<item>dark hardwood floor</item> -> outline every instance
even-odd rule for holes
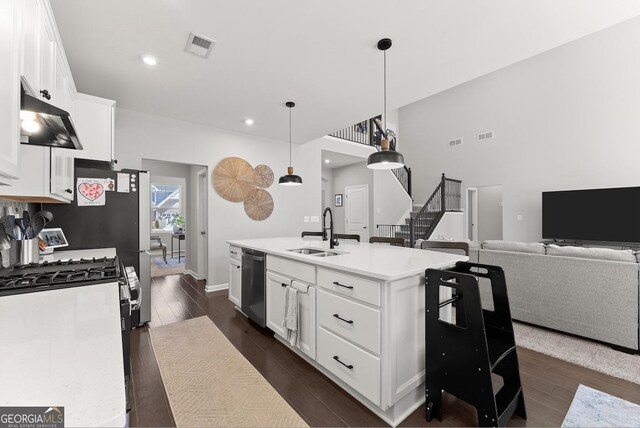
[[[130,426],[175,426],[150,341],[148,329],[198,316],[208,316],[233,344],[302,417],[311,426],[386,426],[386,424],[361,404],[263,330],[258,328],[237,311],[228,300],[226,291],[205,293],[203,282],[186,275],[176,275],[152,279],[152,320],[148,327],[139,328],[132,332],[132,410],[130,416]],[[519,347],[518,352],[528,417],[527,421],[514,416],[509,424],[513,426],[561,426],[579,383],[640,404],[640,386]],[[477,424],[475,410],[464,402],[445,393],[442,420],[426,423],[423,405],[403,422],[400,426],[473,426]]]

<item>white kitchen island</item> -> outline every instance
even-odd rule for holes
[[[122,343],[120,324],[119,289],[117,282],[106,283],[4,296],[0,297],[0,395],[0,406],[64,406],[65,416],[65,426],[87,426],[123,427],[127,424]],[[114,248],[57,252],[42,258],[49,261],[87,258],[113,257],[116,253]]]
[[[276,337],[343,388],[391,425],[396,426],[425,401],[425,312],[424,273],[427,268],[447,268],[469,259],[462,255],[341,240],[340,245],[331,251],[328,242],[297,238],[267,238],[263,239],[228,241],[230,248],[230,298],[237,306],[241,307],[241,258],[242,248],[266,252],[266,309],[267,326],[276,333]],[[288,284],[299,290],[300,338],[298,346],[293,347],[285,340],[286,332],[283,327],[285,288]],[[320,249],[340,253],[327,257],[295,253],[288,250],[302,248]],[[443,309],[440,317],[449,318],[451,309]],[[443,292],[441,299],[449,297]]]

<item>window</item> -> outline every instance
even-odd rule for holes
[[[171,230],[173,226],[170,221],[177,215],[182,213],[181,186],[176,184],[165,184],[151,183],[151,214],[152,228],[157,229],[164,229]]]

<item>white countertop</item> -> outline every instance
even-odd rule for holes
[[[126,412],[119,300],[119,290],[116,282],[21,294],[0,297],[0,406],[65,406],[65,426],[126,426]],[[56,252],[48,256],[50,260],[110,256],[116,255],[114,249],[89,250]]]
[[[343,253],[337,256],[323,257],[294,253],[286,250],[301,248],[314,248],[329,249],[329,242],[295,237],[284,237],[282,238],[269,238],[245,240],[230,240],[226,243],[243,248],[251,249],[325,267],[354,273],[387,281],[392,281],[417,275],[423,275],[426,268],[434,268],[439,269],[451,267],[458,261],[467,261],[468,257],[455,254],[402,247],[395,247],[379,244],[359,243],[352,241],[340,240],[339,245],[333,251]]]

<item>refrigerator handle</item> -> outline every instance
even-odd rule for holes
[[[140,171],[138,175],[138,186],[139,208],[139,250],[150,250],[151,221],[151,206],[150,183],[150,174],[146,171]]]

